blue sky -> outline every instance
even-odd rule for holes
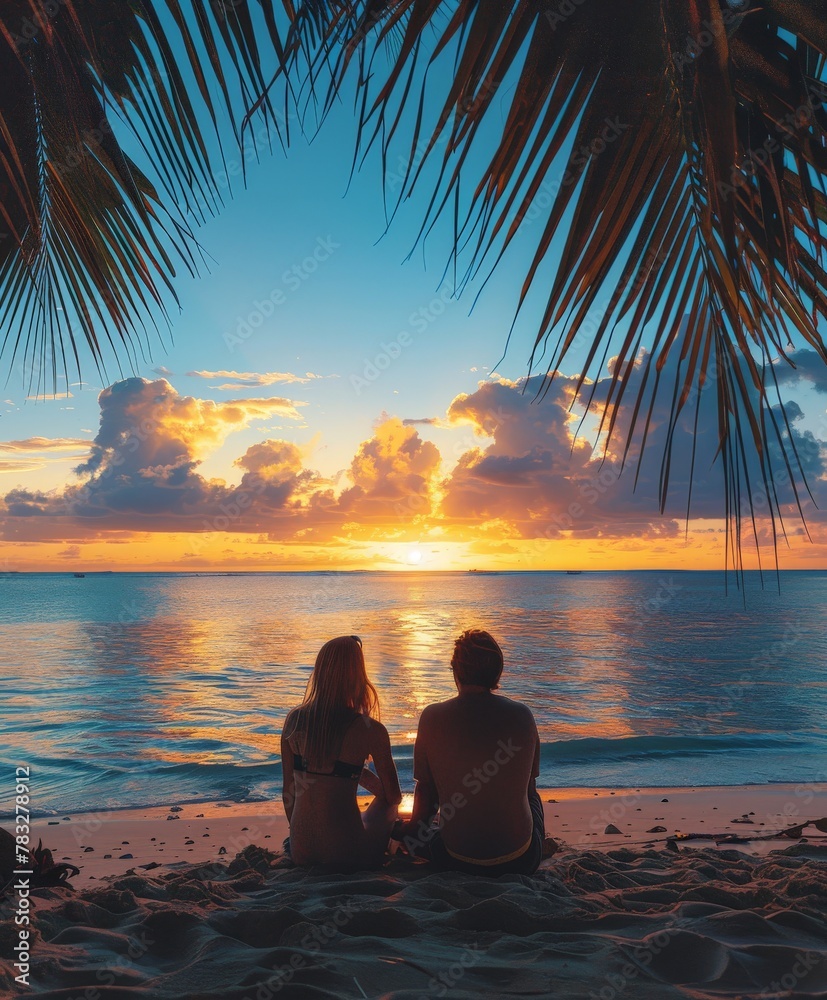
[[[171,372],[168,378],[180,393],[221,400],[240,396],[283,395],[306,403],[304,428],[278,427],[278,435],[303,444],[318,436],[315,464],[328,475],[343,467],[383,411],[409,419],[442,415],[458,392],[473,392],[502,357],[536,232],[518,238],[471,311],[483,280],[473,281],[458,299],[452,299],[453,274],[443,275],[452,242],[450,220],[442,219],[426,242],[416,242],[434,171],[424,174],[416,197],[407,201],[386,231],[380,156],[374,151],[349,184],[356,129],[351,105],[338,104],[312,141],[296,133],[288,152],[263,150],[258,164],[249,156],[246,188],[240,174],[241,157],[227,145],[227,172],[219,174],[218,185],[228,196],[223,211],[196,232],[207,259],[200,276],[192,279],[182,268],[175,284],[181,311],[170,301],[171,336],[151,337],[152,358],[123,373],[155,378],[160,365]],[[71,385],[72,399],[27,401],[20,367],[13,370],[3,395],[2,436],[6,440],[55,435],[86,437],[98,427],[97,395],[103,385],[88,361],[83,372],[87,386]],[[186,377],[190,370],[209,371],[312,373],[326,377],[311,383],[222,392],[212,387],[233,380]],[[508,354],[496,371],[512,379],[524,374],[543,303],[536,294],[519,320]],[[204,474],[227,474],[227,464],[246,444],[261,438],[261,426],[237,434],[205,462]],[[239,324],[275,291],[279,305],[243,343],[234,338]],[[353,383],[398,341],[404,333],[398,358],[373,381]],[[44,487],[68,461],[25,478],[27,485]],[[404,148],[400,145],[397,160],[391,159],[385,181],[392,196]],[[109,383],[119,377],[116,365],[109,365]]]

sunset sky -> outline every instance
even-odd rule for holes
[[[64,394],[53,399],[18,359],[11,369],[0,406],[0,568],[7,570],[368,569],[721,568],[724,558],[722,479],[714,458],[713,408],[704,399],[689,534],[684,534],[690,422],[677,433],[674,501],[663,517],[657,510],[661,408],[636,490],[633,466],[619,477],[616,452],[601,466],[595,445],[596,418],[571,413],[572,379],[584,361],[588,330],[550,390],[538,399],[543,368],[526,384],[527,364],[543,301],[536,291],[528,298],[503,357],[522,280],[537,238],[531,220],[484,288],[485,268],[454,298],[450,223],[440,222],[424,243],[416,239],[430,187],[404,204],[386,233],[380,158],[373,155],[348,186],[353,142],[352,112],[341,107],[313,141],[249,164],[247,190],[236,175],[226,209],[198,232],[206,259],[201,278],[179,277],[180,312],[171,304],[171,336],[149,335],[150,354],[99,376],[87,360],[81,384],[71,375]],[[813,351],[797,351],[798,369],[778,368],[815,498],[826,510],[827,378]],[[827,536],[822,515],[807,500],[812,545],[791,516],[789,549],[780,545],[781,567],[815,567],[827,564]],[[390,196],[397,187],[400,163],[389,162],[385,183]],[[778,482],[783,501],[794,500],[786,482]],[[229,157],[229,172],[237,175],[240,162]]]

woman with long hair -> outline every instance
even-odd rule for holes
[[[361,640],[356,636],[343,636],[329,640],[319,651],[303,703],[288,714],[282,732],[283,801],[290,828],[290,854],[297,865],[317,864],[353,868],[375,867],[381,864],[402,795],[386,729],[379,720],[378,694],[367,676]],[[359,809],[356,794],[360,784],[375,796],[363,814]],[[370,758],[374,762],[376,773],[364,766]]]

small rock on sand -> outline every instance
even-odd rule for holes
[[[662,826],[656,826],[646,831],[648,833],[658,833],[667,832],[666,828]]]
[[[133,859],[133,855],[130,853],[126,853],[119,856],[120,861],[121,860],[129,859]]]
[[[604,834],[620,834],[621,832],[615,825],[610,824],[605,827]]]

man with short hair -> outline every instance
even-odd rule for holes
[[[543,808],[534,782],[539,773],[539,739],[533,715],[525,705],[496,694],[503,667],[503,654],[498,644],[488,632],[471,628],[457,638],[451,664],[458,693],[454,698],[426,707],[421,716],[414,751],[415,798],[410,822],[398,825],[395,836],[403,842],[410,853],[428,859],[443,868],[493,876],[506,873],[533,874],[542,859],[545,834]],[[439,813],[439,826],[433,823]]]

